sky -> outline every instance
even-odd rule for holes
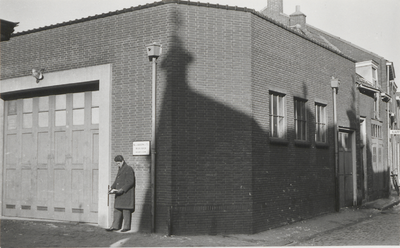
[[[400,89],[400,17],[398,13],[400,9],[400,0],[283,0],[283,12],[288,15],[295,12],[296,6],[300,6],[300,11],[306,15],[307,24],[339,37],[376,54],[394,63],[397,78],[396,83]],[[95,15],[153,2],[157,0],[0,0],[0,18],[6,20],[20,23],[15,29],[15,33]],[[256,10],[260,10],[267,6],[268,0],[201,0],[200,2],[251,8]]]

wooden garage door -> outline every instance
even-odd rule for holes
[[[3,196],[3,214],[7,216],[26,217],[87,222],[97,222],[98,180],[98,150],[99,96],[98,91],[93,91],[11,100],[5,102],[5,130]]]

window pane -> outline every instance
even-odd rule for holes
[[[321,142],[326,142],[326,132],[325,113],[325,106],[317,104],[316,105],[315,107],[316,113],[315,112],[316,118],[316,130],[315,137],[316,141]]]
[[[73,110],[73,125],[83,125],[84,123],[84,109],[77,109]]]
[[[273,95],[273,108],[272,115],[276,116],[278,112],[277,109],[277,103],[278,105],[277,100],[277,96],[275,95]]]
[[[306,102],[301,100],[294,100],[295,106],[294,105],[295,115],[295,125],[296,139],[301,140],[306,140],[307,134],[307,129],[306,108],[305,106]]]
[[[38,123],[39,127],[48,127],[49,120],[48,113],[49,112],[39,112],[38,117]]]
[[[92,107],[100,106],[99,105],[99,99],[100,101],[99,96],[99,91],[93,91],[92,94]]]
[[[66,126],[66,111],[64,110],[59,110],[55,112],[55,125],[58,126]]]
[[[84,108],[84,101],[85,97],[84,99],[85,93],[83,92],[81,93],[74,93],[73,96],[73,108]]]
[[[28,113],[32,112],[32,106],[33,102],[32,100],[34,99],[30,98],[28,99],[23,99],[23,111],[24,113]]]
[[[277,96],[277,97],[279,101],[278,105],[279,109],[278,115],[281,116],[285,115],[284,114],[284,106],[283,97],[281,96]]]
[[[99,109],[98,107],[96,108],[92,108],[92,124],[99,124]]]
[[[39,100],[39,111],[48,111],[49,109],[49,97],[47,96],[45,97],[40,97]]]
[[[17,101],[15,100],[11,101],[9,101],[8,104],[8,115],[17,115]]]
[[[17,115],[9,115],[7,118],[7,125],[9,130],[12,130],[17,128]]]
[[[23,128],[32,128],[32,114],[30,113],[28,114],[23,114]]]
[[[66,95],[56,95],[56,109],[59,110],[66,109]]]

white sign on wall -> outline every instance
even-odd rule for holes
[[[399,134],[400,134],[400,130],[390,130],[390,134],[396,134],[394,135]]]
[[[136,141],[138,142],[133,142],[133,155],[136,156],[145,155],[149,155],[150,153],[150,141]]]

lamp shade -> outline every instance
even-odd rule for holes
[[[154,57],[157,58],[161,55],[162,50],[161,45],[154,42],[154,43],[147,45],[147,53],[150,60]]]

